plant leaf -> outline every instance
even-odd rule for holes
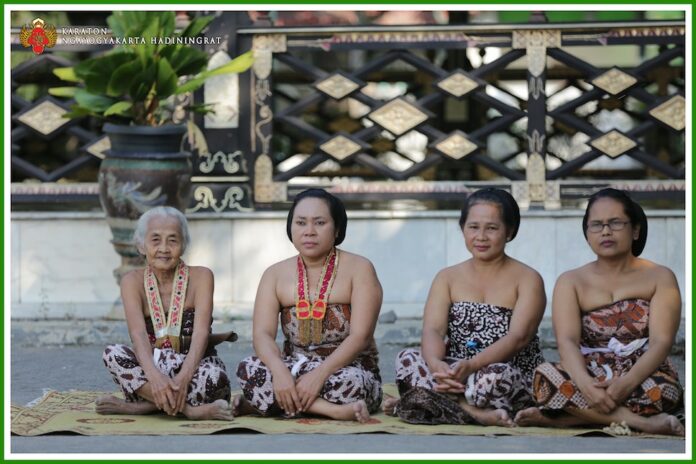
[[[104,112],[104,116],[117,115],[129,116],[129,111],[132,107],[132,102],[128,101],[121,101],[112,105]]]
[[[160,100],[164,99],[172,95],[177,90],[177,76],[166,58],[160,58],[158,65],[156,85],[156,90],[157,98]]]
[[[52,73],[62,80],[69,82],[80,82],[80,80],[75,73],[74,67],[63,67],[59,68],[54,68]]]
[[[79,106],[90,109],[91,111],[100,113],[104,111],[114,104],[115,100],[104,95],[95,94],[80,88],[76,90],[74,97]]]
[[[253,52],[249,51],[237,57],[231,61],[215,69],[201,73],[199,75],[180,86],[175,93],[178,94],[194,91],[200,87],[209,77],[230,73],[240,73],[245,71],[250,68],[254,61]]]
[[[120,66],[112,73],[107,86],[107,95],[115,97],[126,94],[133,84],[133,80],[143,69],[142,62],[138,59],[125,63]]]
[[[77,87],[54,87],[48,89],[48,93],[53,96],[69,98],[74,98],[76,90],[79,88]]]
[[[161,51],[161,56],[167,58],[178,76],[185,76],[193,74],[197,74],[205,70],[208,62],[208,56],[204,51],[186,46],[176,44],[165,46]]]

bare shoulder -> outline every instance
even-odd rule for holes
[[[638,261],[638,267],[652,280],[659,283],[667,283],[676,282],[676,277],[673,271],[669,268],[663,265],[661,265],[649,260],[640,258]]]
[[[510,258],[510,270],[517,276],[520,281],[529,282],[527,283],[536,282],[543,282],[541,275],[532,267],[513,258]]]
[[[350,269],[352,274],[359,274],[365,272],[370,272],[375,273],[375,269],[374,266],[370,260],[360,255],[343,250],[340,250],[339,259],[339,268],[346,268]]]
[[[437,273],[434,279],[434,282],[444,282],[448,283],[466,278],[469,273],[469,269],[468,260],[442,269]]]
[[[556,287],[569,287],[573,288],[577,287],[580,283],[586,280],[590,276],[590,272],[589,263],[580,267],[563,272],[556,280]]]
[[[197,280],[212,280],[214,277],[212,270],[206,267],[202,266],[190,266],[189,268],[190,276]]]
[[[131,288],[137,286],[139,287],[143,285],[144,275],[144,269],[135,269],[125,274],[121,279],[121,288]]]
[[[283,275],[295,272],[296,257],[290,257],[274,264],[270,266],[264,271],[263,278],[267,279],[268,278],[276,279]]]

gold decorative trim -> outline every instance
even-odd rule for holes
[[[528,31],[513,31],[512,36],[512,48],[517,49],[526,49],[528,61],[528,69],[532,76],[539,77],[543,73],[546,66],[546,48],[560,48],[562,43],[561,30],[530,30]]]
[[[18,120],[40,133],[44,135],[48,135],[52,133],[69,122],[70,120],[62,116],[69,112],[50,100],[46,100],[19,116]]]
[[[543,157],[537,152],[532,152],[529,156],[526,171],[526,176],[528,185],[529,199],[532,202],[545,202],[546,194],[545,164]]]
[[[627,151],[637,146],[636,142],[627,137],[616,130],[613,130],[590,142],[592,146],[610,157],[615,158],[621,155]]]
[[[285,201],[287,200],[287,184],[283,182],[274,182],[272,179],[273,169],[272,160],[268,155],[262,154],[257,159],[255,163],[254,184],[254,198],[257,203],[267,203]]]
[[[513,31],[512,36],[512,48],[517,49],[525,49],[531,47],[560,48],[562,44],[561,30],[551,29],[549,30],[535,30]]]
[[[269,34],[267,35],[254,35],[252,42],[252,49],[254,53],[254,63],[252,68],[256,76],[260,79],[267,79],[270,75],[272,67],[273,53],[281,53],[287,51],[287,42],[285,34]]]
[[[350,94],[361,86],[352,80],[338,73],[335,73],[319,82],[314,86],[318,89],[336,100],[340,100]]]
[[[86,151],[96,157],[103,160],[106,156],[105,152],[111,148],[110,140],[108,136],[104,135],[86,147]]]
[[[472,142],[460,131],[454,131],[451,135],[435,145],[435,148],[449,157],[453,159],[458,160],[463,158],[470,154],[478,148],[478,146]]]
[[[372,31],[368,32],[357,32],[337,33],[321,47],[329,50],[332,44],[367,43],[411,43],[434,42],[468,42],[473,41],[472,37],[462,32],[456,31],[409,31],[405,32],[395,31],[383,32]]]
[[[649,115],[678,131],[685,129],[685,99],[680,95],[676,95],[649,111]]]
[[[207,174],[213,171],[215,167],[218,163],[222,163],[224,171],[229,174],[234,174],[239,173],[242,169],[242,164],[235,159],[238,159],[243,162],[241,150],[238,150],[232,153],[226,153],[219,151],[214,154],[206,153],[199,153],[199,160],[201,161],[199,165],[199,170],[203,173]]]
[[[360,150],[361,146],[343,135],[337,135],[320,146],[320,149],[339,161],[343,160],[354,154]]]
[[[455,97],[459,98],[480,86],[477,81],[471,78],[464,72],[459,70],[437,83],[437,86]]]
[[[367,115],[372,120],[395,135],[398,136],[412,129],[428,119],[428,115],[423,112],[402,98],[396,98]]]
[[[193,213],[203,209],[209,208],[218,213],[222,212],[226,209],[244,212],[250,212],[254,209],[242,206],[241,202],[245,196],[245,190],[238,186],[229,187],[225,192],[222,200],[219,205],[216,200],[212,190],[208,187],[202,186],[197,186],[194,192],[194,198],[198,203],[192,208],[186,210],[187,213]]]
[[[616,95],[622,92],[632,86],[637,82],[637,79],[617,68],[613,68],[603,73],[591,81],[592,84],[597,87],[612,95]]]

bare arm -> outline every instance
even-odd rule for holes
[[[508,333],[469,360],[470,366],[468,374],[491,364],[509,360],[526,347],[536,334],[545,310],[546,300],[543,281],[540,275],[532,270],[524,274],[518,285],[518,297],[512,313]]]
[[[451,305],[450,291],[445,271],[440,271],[436,276],[431,286],[426,302],[423,318],[423,325],[421,343],[421,350],[423,358],[432,371],[435,366],[443,362],[446,352],[445,338],[447,334],[449,309]]]
[[[275,341],[278,328],[279,312],[281,306],[277,290],[278,281],[277,272],[277,267],[271,267],[265,271],[260,282],[255,300],[253,316],[253,344],[256,354],[271,372],[275,397],[280,407],[291,415],[301,410],[301,404],[295,387],[295,383],[290,371],[283,362],[281,352]]]
[[[614,385],[609,385],[608,392],[616,401],[622,402],[648,377],[665,361],[673,344],[680,323],[681,313],[681,298],[676,278],[670,270],[660,267],[656,272],[656,290],[650,302],[649,325],[649,340],[648,350],[642,354],[636,363],[627,374],[615,380]]]
[[[144,283],[136,272],[130,272],[123,277],[121,283],[121,294],[130,337],[133,344],[133,349],[139,364],[143,370],[147,379],[150,384],[155,403],[158,408],[170,414],[176,414],[175,386],[171,380],[159,371],[153,362],[153,352],[146,329],[143,314],[142,300],[140,296],[140,288]]]
[[[189,351],[180,370],[173,381],[178,385],[177,403],[177,412],[183,411],[187,394],[188,386],[198,367],[207,347],[208,335],[212,320],[213,307],[214,277],[212,271],[201,267],[191,271],[193,275],[189,282],[196,282],[194,305],[195,310],[194,317],[194,327]]]
[[[617,405],[613,399],[609,397],[605,389],[597,387],[592,376],[588,373],[583,355],[580,350],[580,345],[582,325],[582,314],[575,288],[572,281],[572,276],[567,273],[560,276],[554,290],[552,309],[552,317],[561,363],[592,408],[606,414],[615,409]]]

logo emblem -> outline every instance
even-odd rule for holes
[[[51,48],[56,44],[57,38],[57,33],[54,25],[46,24],[41,18],[37,18],[32,21],[33,28],[28,25],[23,25],[20,34],[20,42],[25,47],[31,47],[34,54],[38,55],[44,52],[45,48]]]

